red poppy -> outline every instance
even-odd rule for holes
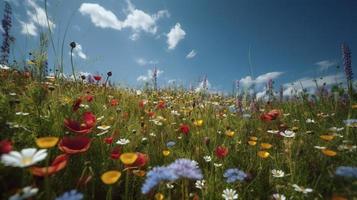
[[[94,75],[93,78],[98,82],[103,78],[99,75]]]
[[[190,129],[189,125],[185,124],[181,124],[180,126],[180,130],[183,134],[187,135],[190,131]]]
[[[139,107],[142,108],[144,108],[147,102],[146,100],[141,100],[139,103]]]
[[[104,142],[107,144],[112,144],[113,140],[113,139],[112,135],[111,137],[108,137],[104,138]]]
[[[150,118],[154,117],[156,113],[152,111],[150,111],[147,113]]]
[[[11,150],[12,152],[12,142],[6,139],[5,140],[1,140],[0,143],[0,154],[6,154],[10,152]]]
[[[264,113],[260,116],[261,120],[266,121],[266,122],[274,120],[278,118],[281,113],[279,110],[274,109],[268,112],[269,113]]]
[[[72,107],[72,111],[75,112],[79,109],[81,102],[82,104],[82,100],[83,99],[79,98],[73,103]]]
[[[110,101],[110,105],[113,106],[117,106],[119,104],[119,100],[117,99],[113,99]]]
[[[164,101],[162,100],[160,100],[157,105],[156,108],[157,109],[164,109],[165,107],[166,106]]]
[[[119,159],[119,158],[121,154],[121,147],[119,146],[117,146],[113,148],[111,154],[111,158],[115,160]]]
[[[91,143],[91,139],[87,137],[83,136],[79,136],[71,137],[65,136],[59,143],[59,149],[63,152],[67,154],[75,154],[85,152],[89,149]]]
[[[92,102],[94,98],[94,96],[92,95],[87,95],[86,98],[87,102]]]
[[[137,157],[136,161],[132,164],[130,165],[125,166],[127,167],[137,167],[139,168],[144,166],[148,163],[149,159],[148,155],[143,153],[138,152],[136,153],[138,157]]]
[[[227,148],[223,146],[218,146],[215,151],[216,156],[219,158],[223,158],[227,156],[228,154],[228,148]]]
[[[81,134],[86,134],[90,133],[92,129],[95,124],[96,120],[96,118],[94,114],[90,112],[85,112],[82,117],[82,119],[84,123],[80,124],[79,122],[73,120],[67,119],[64,120],[64,124],[66,128],[73,132]]]
[[[51,175],[61,170],[66,167],[69,157],[67,154],[62,154],[58,156],[57,156],[50,166],[48,167],[31,167],[30,170],[33,175],[42,177],[47,175]]]

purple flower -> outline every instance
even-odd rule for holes
[[[242,171],[237,168],[231,168],[226,170],[223,176],[226,178],[226,182],[228,183],[232,183],[238,181],[244,181],[245,178],[247,178],[247,174],[246,173]]]
[[[352,67],[351,60],[351,53],[350,49],[346,43],[343,43],[342,46],[342,55],[344,68],[346,76],[346,78],[348,81],[352,81],[353,77]]]
[[[174,170],[175,174],[179,176],[180,177],[191,179],[202,179],[203,177],[202,173],[199,167],[198,168],[198,164],[196,161],[187,159],[178,159],[167,167],[173,170]]]
[[[357,167],[356,167],[341,166],[337,168],[335,172],[336,175],[346,177],[357,178]]]
[[[72,190],[68,192],[66,192],[61,196],[56,198],[56,200],[82,200],[83,198],[83,194],[78,192],[77,190]]]

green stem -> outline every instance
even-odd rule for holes
[[[125,186],[125,199],[127,200],[128,199],[129,185],[129,170],[126,171]]]
[[[76,78],[75,73],[73,61],[73,49],[75,48],[71,48],[71,60],[72,72],[74,79],[75,83],[76,82]]]
[[[112,186],[110,185],[106,195],[106,200],[112,200]]]

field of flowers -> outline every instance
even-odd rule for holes
[[[138,90],[109,87],[106,80],[113,74],[108,73],[106,77],[94,76],[95,81],[91,83],[83,80],[89,77],[82,77],[75,82],[56,77],[37,77],[35,71],[17,70],[2,64],[0,75],[0,149],[1,153],[0,176],[0,199],[143,199],[330,199],[337,200],[357,198],[357,160],[356,153],[357,131],[357,106],[352,99],[344,96],[326,95],[313,99],[302,96],[296,96],[287,101],[273,100],[269,102],[251,102],[245,98],[233,97],[175,89],[147,90]],[[29,65],[36,66],[36,60]]]

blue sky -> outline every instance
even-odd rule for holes
[[[258,91],[262,91],[266,82],[271,78],[275,81],[275,88],[284,85],[286,95],[294,88],[290,83],[301,83],[307,88],[314,88],[313,79],[323,77],[320,83],[332,84],[336,82],[344,81],[343,69],[336,71],[335,65],[341,65],[341,42],[347,42],[353,53],[357,46],[357,0],[229,0],[225,1],[211,0],[105,0],[80,0],[76,1],[62,0],[51,0],[48,5],[50,24],[54,32],[53,36],[57,56],[50,45],[50,66],[54,64],[54,58],[58,57],[66,26],[69,22],[69,27],[65,42],[65,72],[70,73],[69,52],[69,42],[74,41],[81,46],[75,51],[75,63],[77,72],[104,73],[112,70],[114,82],[138,88],[146,81],[150,81],[150,70],[156,66],[160,71],[159,82],[162,87],[174,81],[186,85],[192,84],[195,88],[206,74],[211,90],[231,91],[234,80],[240,80],[241,85],[246,87],[254,83]],[[43,0],[7,0],[12,4],[14,14],[12,34],[17,38],[13,56],[17,59],[26,59],[29,51],[38,48],[40,31],[47,31],[47,21],[45,20]],[[249,71],[249,48],[251,53],[252,69],[252,77]]]

